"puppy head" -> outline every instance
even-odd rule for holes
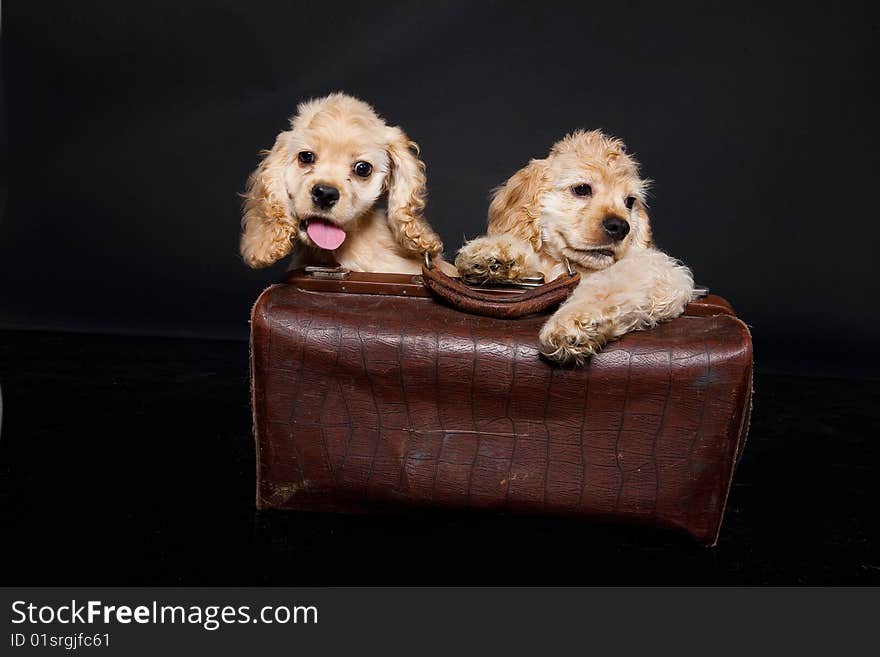
[[[388,220],[401,245],[418,253],[439,251],[443,249],[437,237],[420,216],[426,202],[424,166],[414,153],[416,146],[400,128],[387,126],[369,105],[353,97],[338,93],[301,104],[291,122],[291,129],[278,135],[275,143],[250,178],[245,196],[241,253],[247,264],[253,267],[267,266],[289,253],[294,239],[309,247],[334,251],[357,229],[358,220],[371,210],[385,192],[388,196]]]
[[[530,242],[535,249],[559,260],[564,257],[589,269],[603,269],[618,261],[632,246],[647,247],[651,241],[650,226],[645,203],[648,181],[639,176],[637,162],[626,152],[623,142],[597,131],[577,131],[556,143],[547,158],[532,161],[496,191],[489,210],[489,233],[512,233]]]

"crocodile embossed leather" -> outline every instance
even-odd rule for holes
[[[746,440],[751,399],[752,347],[749,331],[723,299],[712,295],[690,305],[685,316],[613,342],[583,368],[564,368],[548,363],[538,352],[536,338],[545,314],[511,320],[467,314],[427,297],[417,277],[354,273],[348,280],[313,280],[295,272],[285,284],[269,287],[253,308],[251,342],[252,399],[257,455],[257,507],[352,512],[388,511],[424,507],[570,515],[644,523],[684,531],[705,544],[715,544],[736,463]]]

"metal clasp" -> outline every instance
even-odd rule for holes
[[[462,281],[470,287],[475,289],[486,290],[512,288],[521,289],[541,287],[545,282],[544,274],[539,275],[524,277],[517,279],[513,279],[501,281],[494,281],[490,284],[478,280],[463,278]]]
[[[341,266],[333,267],[311,266],[305,266],[305,273],[314,278],[325,279],[343,280],[349,277],[350,271],[346,268]]]

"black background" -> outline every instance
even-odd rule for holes
[[[698,281],[727,296],[753,328],[759,359],[812,363],[820,350],[845,367],[863,367],[879,320],[873,257],[878,238],[875,204],[877,149],[874,96],[877,22],[874,12],[858,4],[800,3],[770,8],[761,3],[557,3],[183,2],[5,2],[3,36],[9,200],[0,228],[0,326],[149,334],[245,337],[251,301],[284,267],[251,273],[237,257],[240,193],[260,149],[270,145],[300,100],[341,89],[366,99],[420,143],[429,174],[429,218],[444,236],[448,255],[483,228],[488,191],[571,129],[599,127],[623,137],[655,183],[651,205],[658,244],[693,267]]]

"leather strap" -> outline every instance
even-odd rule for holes
[[[424,285],[436,296],[455,308],[469,313],[498,318],[515,318],[540,312],[563,302],[580,282],[580,274],[576,272],[572,274],[564,273],[552,281],[539,287],[527,290],[521,293],[502,296],[473,288],[443,273],[436,267],[423,266],[422,273]]]
[[[361,294],[423,298],[434,298],[438,297],[424,283],[425,278],[421,275],[384,273],[356,272],[347,272],[341,277],[328,277],[311,273],[302,269],[287,271],[283,282],[306,291],[327,294]],[[720,315],[735,316],[734,310],[726,300],[714,294],[708,294],[689,303],[683,312],[687,316],[709,317]],[[490,296],[492,301],[507,299],[514,301],[523,299],[522,291],[512,288],[477,289],[478,294]],[[466,292],[469,296],[474,290],[467,288]],[[545,285],[536,289],[546,289]]]

